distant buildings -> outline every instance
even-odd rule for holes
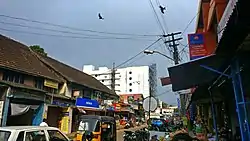
[[[115,76],[115,92],[119,95],[125,95],[142,94],[144,98],[149,96],[151,91],[152,96],[156,94],[157,79],[156,81],[156,66],[154,63],[153,65],[147,66],[137,66],[122,68],[116,69]],[[112,70],[106,67],[100,67],[97,69],[92,65],[84,65],[83,68],[83,72],[93,76],[95,78],[101,82],[109,88],[111,88],[111,74]]]

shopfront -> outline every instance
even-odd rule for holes
[[[2,108],[2,126],[12,126],[31,125],[39,125],[42,121],[44,106],[45,92],[41,90],[35,89],[29,89],[13,87],[8,87],[6,91],[6,96],[4,100],[5,101],[0,103]]]
[[[63,132],[67,134],[67,133],[71,133],[72,128],[72,124],[73,106],[73,101],[69,100],[65,100],[57,98],[54,98],[53,102],[51,104],[47,104],[44,109],[45,109],[44,112],[43,118],[46,118],[49,126],[56,127],[60,129]]]

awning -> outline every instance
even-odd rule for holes
[[[249,18],[250,14],[249,5],[249,1],[247,0],[230,0],[218,25],[217,31],[218,37],[218,45],[216,50],[216,54],[228,54],[226,55],[234,54],[236,50],[237,50],[239,46],[244,40],[249,33],[249,23],[250,25]]]
[[[216,70],[223,70],[225,64],[227,64],[226,62],[227,58],[225,57],[220,56],[216,55],[212,55],[210,56],[209,56],[194,60],[187,63],[182,64],[178,65],[168,68],[170,79],[171,77],[172,87],[173,91],[177,91],[195,87],[200,85],[205,84],[212,82],[215,78],[219,76],[219,74],[211,71],[201,66],[204,66],[212,68]]]

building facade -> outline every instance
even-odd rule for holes
[[[156,65],[154,64],[150,66],[138,66],[122,68],[116,69],[115,74],[115,92],[119,95],[138,94],[142,94],[144,98],[149,96],[151,91],[151,95],[155,95],[156,91],[157,82],[156,77]],[[95,66],[91,65],[84,65],[83,68],[83,72],[84,72],[91,75],[109,88],[111,88],[112,69],[106,68],[108,67],[100,67],[97,69],[95,69]]]
[[[100,114],[107,109],[102,109],[102,101],[108,99],[118,99],[117,95],[104,85],[94,78],[86,74],[81,71],[69,66],[50,57],[41,55],[31,50],[30,48],[23,44],[0,34],[0,48],[1,52],[0,59],[0,94],[1,98],[0,103],[0,125],[3,126],[32,125],[39,125],[42,121],[43,117],[47,119],[49,126],[57,127],[58,128],[65,133],[70,133],[76,129],[78,123],[77,116],[81,114]]]

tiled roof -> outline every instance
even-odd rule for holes
[[[0,34],[0,67],[13,70],[23,72],[21,73],[26,73],[34,76],[38,76],[43,77],[61,82],[63,81],[61,78],[51,71],[33,54],[27,46],[11,39]]]
[[[118,97],[118,95],[117,95],[107,87],[100,82],[96,79],[89,75],[77,69],[65,64],[54,59],[50,57],[42,56],[40,55],[42,61],[43,61],[49,65],[58,72],[69,81],[78,84],[85,86],[89,88],[90,88],[113,95]]]

